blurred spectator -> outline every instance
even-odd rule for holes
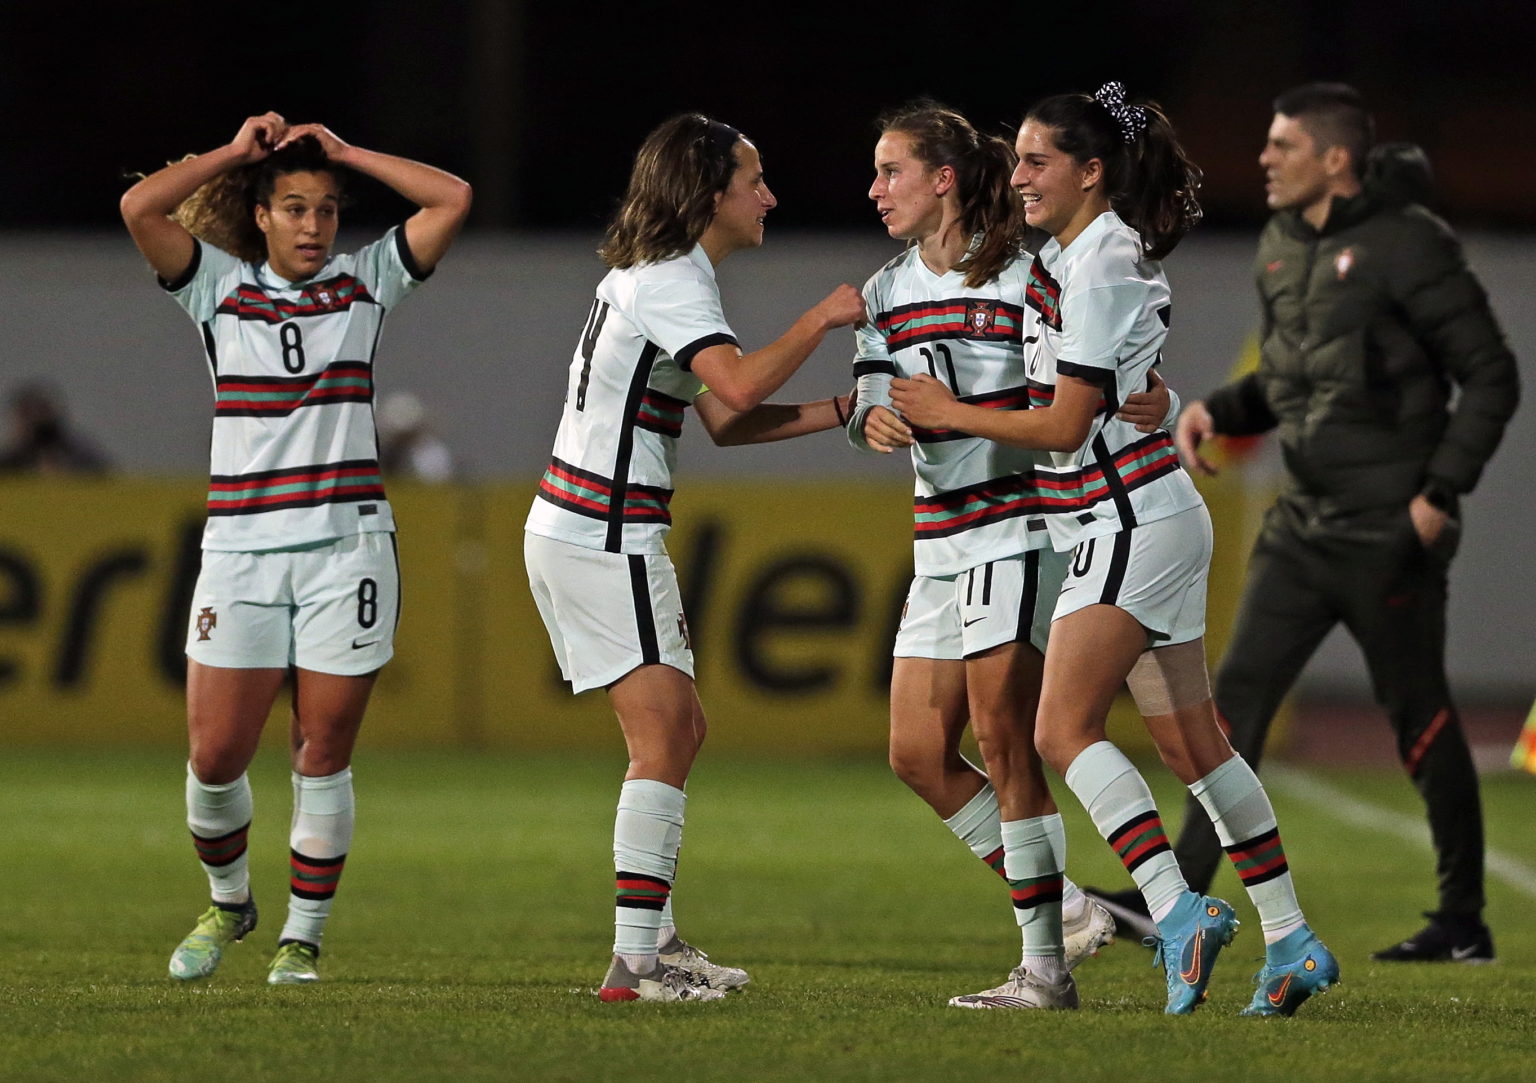
[[[386,477],[405,478],[436,483],[452,480],[454,469],[453,457],[448,447],[431,429],[424,406],[417,396],[408,392],[395,392],[383,398],[378,407],[376,417],[379,433],[381,465]]]
[[[97,474],[105,472],[109,466],[108,458],[96,444],[71,429],[61,397],[57,390],[48,384],[38,382],[19,385],[8,399],[9,432],[6,444],[0,451],[0,472],[27,472],[43,474]]]

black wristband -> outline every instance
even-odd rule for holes
[[[847,420],[838,402],[838,397],[834,395],[830,398],[840,427],[846,426]]]
[[[1422,494],[1428,503],[1440,510],[1453,515],[1457,509],[1457,495],[1437,483],[1432,483],[1423,487]]]

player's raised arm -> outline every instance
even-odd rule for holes
[[[844,283],[798,319],[778,340],[758,350],[743,354],[734,345],[722,344],[702,349],[692,360],[691,369],[726,407],[739,413],[751,410],[780,388],[820,344],[828,331],[857,323],[865,317],[865,307],[860,291]]]
[[[264,160],[289,131],[286,121],[275,111],[248,118],[228,145],[169,165],[135,183],[120,199],[120,212],[136,245],[159,276],[169,282],[180,276],[190,265],[195,243],[189,231],[169,216],[202,185],[227,171]]]
[[[693,405],[701,423],[717,446],[737,446],[747,444],[776,442],[841,427],[847,423],[852,396],[846,395],[801,403],[762,403],[745,412],[733,411],[710,390],[695,398]]]
[[[347,144],[322,124],[310,123],[288,128],[278,147],[307,136],[315,138],[329,161],[348,167],[380,181],[420,208],[404,225],[407,244],[420,270],[429,273],[447,251],[462,225],[471,207],[472,191],[468,183],[448,172],[420,162]]]

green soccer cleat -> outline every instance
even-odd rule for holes
[[[1280,965],[1269,960],[1254,978],[1258,987],[1250,1005],[1239,1014],[1246,1016],[1292,1015],[1310,997],[1324,992],[1339,981],[1340,970],[1336,958],[1308,927],[1304,926],[1271,946],[1271,957],[1291,960]]]
[[[258,915],[253,898],[242,904],[213,904],[199,919],[191,933],[178,945],[169,962],[169,973],[172,978],[185,981],[209,977],[219,965],[223,949],[227,944],[241,940],[256,927]]]
[[[314,983],[320,980],[317,967],[319,947],[303,941],[289,940],[281,942],[270,967],[267,982],[273,985]]]
[[[1190,1014],[1205,1000],[1212,968],[1221,949],[1232,941],[1239,924],[1232,907],[1224,901],[1213,897],[1198,896],[1194,898],[1193,913],[1173,931],[1153,939],[1156,949],[1154,965],[1162,964],[1166,976],[1168,995],[1165,1014]]]

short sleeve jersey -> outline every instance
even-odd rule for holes
[[[209,244],[197,241],[191,265],[176,282],[161,282],[200,327],[215,394],[205,549],[229,551],[280,549],[367,532],[394,531],[394,522],[381,479],[373,414],[374,356],[385,314],[423,280],[399,227],[354,254],[333,257],[312,279],[290,282],[278,276],[269,265],[248,264]]]
[[[1068,551],[1082,541],[1166,517],[1202,503],[1190,477],[1181,469],[1170,434],[1162,429],[1146,435],[1114,416],[1128,395],[1146,388],[1150,370],[1159,361],[1171,314],[1171,293],[1160,262],[1144,259],[1139,235],[1110,210],[1097,218],[1064,250],[1054,239],[1046,243],[1030,269],[1025,301],[1033,319],[1026,336],[1030,370],[1050,382],[1049,401],[1058,375],[1068,375],[1099,386],[1103,397],[1084,444],[1070,452],[1052,452],[1041,458],[1039,480],[1055,549]]]
[[[628,554],[662,553],[671,521],[670,504],[678,443],[686,410],[704,386],[690,370],[693,359],[705,347],[738,343],[724,317],[713,267],[701,246],[695,246],[689,254],[609,272],[599,285],[569,369],[567,391],[553,452],[526,523],[527,532],[589,548]]]
[[[975,288],[965,285],[963,272],[936,274],[927,268],[914,245],[869,278],[863,292],[870,319],[858,330],[855,372],[860,379],[860,405],[889,405],[889,378],[927,373],[945,382],[962,402],[1003,410],[1027,409],[1031,399],[1049,394],[1050,383],[1030,381],[1025,368],[1023,328],[1027,321],[1024,300],[1029,264],[1027,257],[1010,261],[997,279]],[[917,575],[949,576],[991,561],[1049,545],[1047,528],[1035,483],[1036,453],[949,430],[929,430],[914,426],[914,562]]]

